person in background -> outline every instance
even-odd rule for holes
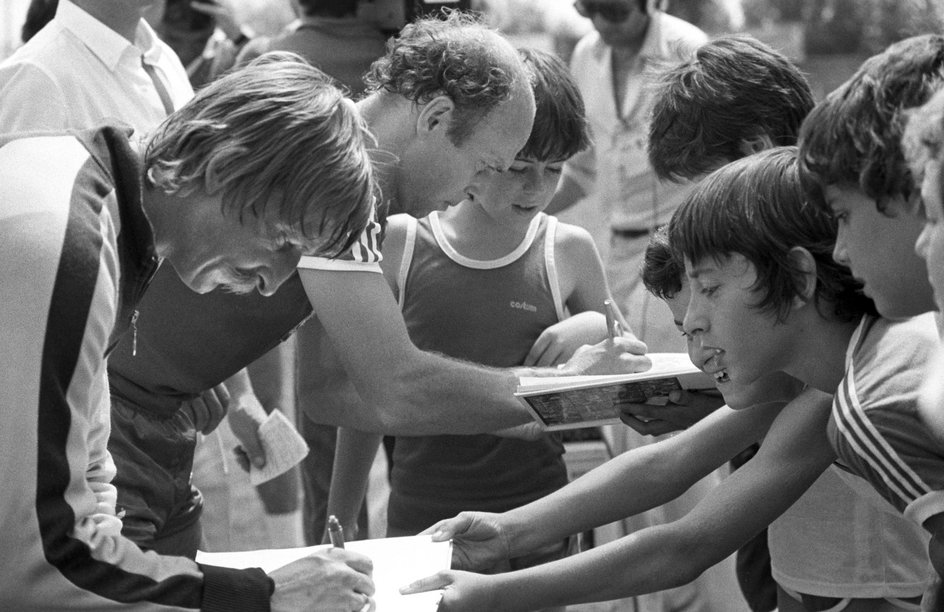
[[[581,201],[601,207],[607,222],[609,245],[605,250],[607,278],[616,303],[632,329],[651,351],[684,352],[685,344],[669,321],[664,305],[644,290],[639,273],[650,232],[667,222],[689,188],[685,184],[661,183],[647,159],[648,119],[653,99],[647,87],[651,71],[688,59],[696,47],[708,40],[700,29],[659,9],[659,3],[651,0],[580,0],[574,4],[579,13],[590,20],[594,28],[577,43],[570,61],[571,70],[586,102],[594,145],[568,161],[555,197],[546,211],[554,215]],[[721,479],[720,474],[709,476],[684,497],[625,522],[619,530],[626,533],[684,515],[698,499]],[[671,593],[648,595],[639,605],[672,611],[708,605],[699,585],[691,585]],[[606,427],[602,430],[613,455],[654,441],[627,427]],[[727,583],[715,590],[725,591]]]
[[[192,97],[193,91],[182,65],[174,53],[158,36],[142,17],[154,0],[61,0],[52,21],[0,65],[0,133],[90,127],[105,118],[117,119],[131,126],[139,135],[149,132],[171,112],[181,106]]]
[[[172,47],[186,68],[189,79],[194,88],[202,87],[235,65],[237,56],[254,35],[251,29],[238,23],[235,0],[158,0],[164,4],[164,10],[155,28],[162,39]]]
[[[374,591],[369,558],[335,548],[303,559],[267,574],[258,569],[233,570],[197,564],[193,560],[144,552],[121,534],[121,514],[116,507],[115,466],[107,449],[110,401],[105,361],[121,334],[133,335],[136,305],[158,265],[177,274],[191,291],[205,293],[222,286],[229,291],[271,294],[292,274],[302,253],[331,257],[345,251],[371,219],[376,192],[368,151],[369,133],[351,103],[316,69],[292,59],[275,58],[257,63],[207,88],[171,116],[142,143],[130,142],[127,129],[111,127],[11,139],[0,147],[0,252],[4,261],[0,281],[7,296],[0,307],[0,361],[10,379],[0,392],[0,425],[5,449],[0,462],[6,493],[0,502],[0,546],[9,553],[0,560],[0,609],[47,610],[65,605],[78,610],[132,609],[286,611],[304,608],[363,609]]]

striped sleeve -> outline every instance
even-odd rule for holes
[[[15,141],[0,148],[0,283],[6,297],[0,301],[0,368],[8,382],[0,387],[0,468],[5,492],[0,503],[0,581],[0,610],[102,610],[215,610],[233,609],[222,602],[237,597],[245,610],[268,610],[272,581],[260,570],[205,570],[189,559],[145,553],[120,534],[121,525],[114,508],[113,465],[106,448],[109,404],[104,356],[115,320],[119,271],[115,227],[108,209],[115,196],[104,169],[74,137],[45,137]]]
[[[303,256],[297,266],[301,269],[323,270],[330,271],[361,271],[381,273],[380,262],[382,260],[381,249],[382,232],[380,223],[372,217],[367,226],[350,249],[338,257],[334,258]]]
[[[920,524],[930,517],[944,512],[944,456],[918,415],[919,385],[926,362],[921,357],[933,349],[933,337],[914,333],[903,335],[894,327],[906,324],[889,324],[890,334],[876,325],[869,328],[871,334],[884,334],[886,341],[870,348],[866,340],[847,364],[847,372],[834,398],[831,428],[834,446],[842,463],[856,474],[867,479],[880,494],[908,517]],[[881,355],[883,359],[871,359],[871,355]]]

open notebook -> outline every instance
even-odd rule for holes
[[[349,541],[344,548],[366,555],[372,559],[374,568],[373,575],[376,591],[373,598],[376,604],[376,612],[436,612],[442,595],[441,591],[436,591],[402,596],[398,590],[416,580],[451,567],[452,542],[433,542],[429,536],[410,536],[404,537]],[[234,568],[257,567],[269,572],[314,552],[326,549],[328,544],[308,547],[213,553],[198,551],[196,561],[203,564]]]

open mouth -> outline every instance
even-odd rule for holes
[[[731,381],[726,369],[727,368],[720,367],[719,361],[724,351],[721,349],[710,349],[714,353],[710,358],[706,360],[702,367],[703,370],[708,371],[714,368],[719,368],[710,374],[718,385]]]

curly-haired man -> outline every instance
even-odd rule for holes
[[[250,385],[238,383],[242,370],[287,337],[314,311],[306,326],[319,326],[325,344],[318,361],[299,364],[315,371],[311,403],[303,407],[313,421],[393,434],[479,433],[530,421],[529,415],[512,396],[519,372],[491,370],[419,351],[413,344],[379,267],[379,224],[371,223],[355,246],[336,258],[303,257],[295,273],[270,297],[219,291],[198,296],[171,274],[160,269],[138,309],[136,345],[131,337],[120,343],[108,361],[114,407],[110,449],[119,465],[119,503],[126,511],[125,524],[137,524],[140,544],[153,547],[163,539],[178,554],[195,555],[194,538],[165,537],[198,530],[200,495],[191,489],[189,466],[193,458],[195,427],[179,417],[180,407],[224,381],[230,386],[229,412],[246,413],[259,422],[266,417]],[[377,87],[357,105],[377,143],[371,151],[374,173],[390,212],[420,213],[459,199],[475,172],[490,167],[507,168],[529,136],[534,114],[533,94],[521,60],[507,40],[472,18],[456,13],[443,20],[427,19],[407,26],[389,45],[388,52],[375,69]],[[572,370],[593,368],[625,347],[582,355]],[[450,129],[464,118],[472,122],[472,133],[457,142]],[[162,439],[138,428],[158,430],[174,420],[174,438]],[[143,458],[132,441],[145,438],[156,447]],[[148,478],[120,480],[134,469],[145,470]],[[459,110],[474,107],[488,112],[466,117]],[[640,366],[640,360],[622,357],[622,368]],[[433,404],[453,406],[455,410],[427,411]],[[419,87],[419,74],[436,84]],[[125,415],[123,426],[113,419],[119,412]],[[412,83],[411,88],[400,91],[398,83]],[[128,432],[122,443],[118,430]]]

